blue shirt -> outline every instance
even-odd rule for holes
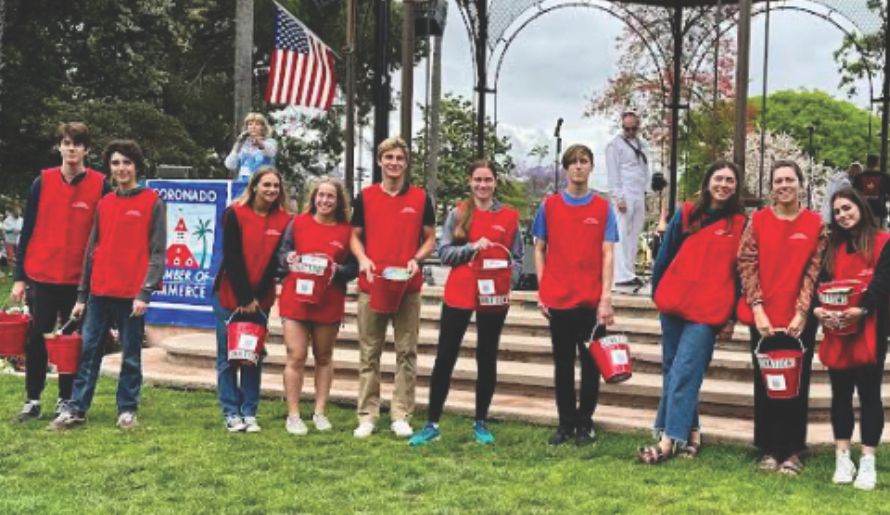
[[[544,202],[542,202],[538,209],[532,225],[532,234],[537,240],[547,241],[547,231],[544,206]],[[619,235],[616,215],[611,204],[608,205],[606,225],[604,236],[604,241],[614,243],[619,242]],[[582,196],[576,197],[564,191],[560,193],[562,198],[569,206],[585,206],[591,203],[596,193],[591,191]]]

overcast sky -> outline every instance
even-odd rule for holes
[[[513,43],[506,57],[498,86],[497,111],[498,133],[512,138],[514,158],[525,160],[528,150],[537,143],[545,143],[554,148],[553,131],[557,118],[563,117],[563,148],[578,141],[590,145],[597,156],[596,184],[600,187],[604,165],[601,160],[605,145],[615,132],[617,125],[613,120],[583,117],[584,110],[593,92],[603,88],[616,71],[617,49],[614,41],[621,29],[621,21],[596,9],[575,7],[557,10],[541,16],[529,25]],[[832,25],[816,17],[797,12],[777,11],[772,14],[771,22],[768,91],[805,88],[822,90],[838,98],[847,98],[838,88],[838,74],[832,54],[841,44],[843,34]],[[474,77],[470,44],[456,4],[451,0],[443,43],[443,91],[472,98]],[[764,16],[753,20],[749,95],[756,96],[761,94],[763,72]],[[425,96],[426,61],[422,61],[416,70],[415,100],[422,103]],[[863,107],[868,104],[867,83],[862,82],[859,96],[850,100]],[[396,112],[391,125],[394,133],[398,130],[398,116]],[[400,79],[397,75],[393,79],[394,91],[399,89]],[[489,115],[494,116],[492,97],[489,95]],[[419,118],[414,127],[421,127]]]

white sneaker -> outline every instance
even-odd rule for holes
[[[253,433],[260,432],[261,428],[259,425],[255,416],[250,416],[248,417],[243,417],[243,421],[245,425],[244,431],[248,433]]]
[[[122,430],[127,431],[135,429],[138,425],[137,415],[133,412],[122,412],[118,417],[117,421],[116,426]]]
[[[328,419],[325,414],[315,413],[312,418],[313,423],[318,431],[328,431],[332,430],[332,425]]]
[[[860,460],[859,466],[859,470],[854,483],[854,487],[861,490],[872,490],[875,488],[877,481],[877,475],[875,465],[875,455],[863,455]]]
[[[849,451],[844,451],[836,453],[836,466],[832,481],[836,484],[849,484],[853,482],[856,472],[856,468],[854,463],[850,457]]]
[[[353,435],[355,438],[362,439],[369,437],[373,433],[375,429],[375,425],[370,422],[361,422],[353,432]]]
[[[243,421],[242,417],[235,415],[230,415],[225,418],[225,426],[227,431],[232,433],[237,432],[241,432],[245,430],[246,426]]]
[[[397,436],[407,438],[413,436],[413,430],[409,423],[408,423],[406,419],[399,419],[392,422],[391,427],[392,432]]]
[[[288,433],[296,435],[301,436],[308,434],[308,428],[302,420],[298,414],[293,416],[288,416],[286,422],[285,426]]]

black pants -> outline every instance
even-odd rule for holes
[[[474,310],[457,309],[443,304],[440,319],[440,329],[436,359],[431,378],[429,408],[429,422],[439,422],[449,390],[451,377],[458,357],[461,344]],[[477,342],[475,354],[477,367],[475,420],[486,420],[496,384],[498,347],[502,330],[506,316],[506,312],[498,314],[476,313]]]
[[[55,330],[57,323],[63,323],[68,320],[77,298],[77,285],[59,285],[35,282],[28,282],[27,301],[33,320],[26,347],[26,392],[29,400],[39,400],[46,383],[46,374],[48,361],[44,333],[49,333]],[[59,398],[67,400],[71,398],[74,374],[59,374]]]
[[[753,353],[761,334],[753,326],[749,326],[754,372],[754,444],[762,453],[770,455],[780,461],[806,450],[806,442],[808,418],[809,393],[815,336],[817,325],[815,318],[810,317],[800,337],[801,341],[807,350],[804,354],[798,396],[792,399],[773,399],[768,396],[763,380],[759,364]],[[759,350],[764,351],[774,350],[765,345]]]
[[[852,435],[855,423],[853,403],[854,388],[858,393],[860,404],[860,429],[862,444],[866,446],[875,447],[880,443],[884,422],[884,414],[881,397],[881,390],[883,370],[883,359],[876,365],[860,367],[844,370],[829,370],[832,391],[831,412],[831,419],[834,436],[836,440],[849,440]]]
[[[597,405],[600,371],[584,345],[589,338],[596,322],[596,311],[592,309],[577,308],[566,310],[550,309],[550,326],[554,364],[554,377],[556,400],[560,428],[569,433],[576,429],[589,430],[593,425],[592,417]],[[576,400],[575,383],[575,368],[576,352],[580,356],[581,374],[580,403]]]

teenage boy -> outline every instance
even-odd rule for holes
[[[357,408],[359,423],[353,434],[357,438],[366,438],[374,432],[380,409],[380,360],[388,325],[392,320],[395,336],[396,368],[391,406],[391,429],[397,436],[407,438],[414,434],[409,422],[414,409],[416,352],[419,330],[420,294],[423,278],[421,263],[432,251],[435,241],[435,214],[431,200],[424,190],[410,185],[407,175],[409,154],[404,140],[393,137],[381,142],[377,150],[377,158],[382,171],[382,182],[364,188],[355,200],[353,208],[351,249],[359,263],[358,323],[360,346],[360,372]],[[370,282],[388,266],[405,267],[411,275],[399,308],[392,314],[375,313],[370,306]]]
[[[592,417],[596,407],[599,387],[599,370],[584,345],[591,335],[595,324],[602,328],[614,322],[611,294],[613,275],[613,248],[618,239],[617,218],[608,202],[589,189],[588,180],[593,169],[593,152],[585,145],[571,145],[562,156],[562,165],[567,174],[567,187],[565,191],[547,196],[540,205],[533,223],[532,233],[535,238],[534,256],[537,275],[540,279],[539,296],[539,309],[549,321],[553,351],[555,388],[559,427],[549,441],[550,445],[559,445],[574,437],[577,445],[586,445],[595,439]],[[580,404],[576,403],[575,384],[576,349],[579,355],[581,370]]]
[[[136,414],[142,382],[141,350],[144,334],[144,317],[152,291],[156,290],[163,277],[166,242],[166,226],[165,205],[156,192],[137,184],[138,175],[144,172],[144,160],[140,147],[131,140],[117,140],[109,143],[103,156],[115,184],[115,190],[100,201],[84,260],[82,278],[73,315],[80,316],[86,310],[83,332],[82,356],[71,400],[49,426],[60,431],[83,423],[91,404],[102,360],[102,337],[113,322],[118,329],[122,351],[122,361],[117,391],[118,427],[124,430],[134,429],[137,424]]]
[[[76,301],[85,248],[93,224],[95,209],[100,200],[110,189],[103,174],[84,166],[84,159],[89,149],[90,139],[87,126],[79,122],[62,123],[57,130],[58,147],[62,162],[60,166],[43,170],[32,184],[26,206],[20,238],[16,253],[13,288],[10,295],[11,302],[19,303],[26,300],[34,320],[29,332],[26,347],[26,401],[16,420],[23,422],[39,418],[41,411],[40,399],[46,382],[47,356],[44,334],[52,332],[58,322],[67,320]],[[59,391],[56,414],[71,396],[73,374],[59,375]]]

